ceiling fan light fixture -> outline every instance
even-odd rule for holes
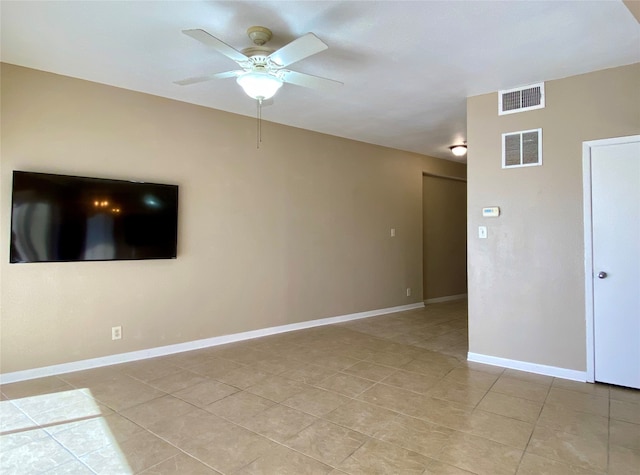
[[[466,143],[461,145],[456,145],[449,147],[453,155],[460,157],[465,155],[467,152],[467,147]]]
[[[262,72],[252,71],[242,74],[237,78],[237,82],[243,89],[246,94],[250,97],[257,100],[267,100],[274,96],[283,83],[283,81],[272,75]]]

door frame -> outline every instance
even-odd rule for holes
[[[595,382],[595,371],[594,310],[593,254],[592,203],[592,189],[591,158],[592,150],[597,147],[629,143],[640,142],[640,135],[627,136],[589,141],[583,141],[582,151],[583,190],[584,236],[584,260],[585,282],[585,311],[586,333],[586,380],[591,383]]]

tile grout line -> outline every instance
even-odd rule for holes
[[[550,393],[553,383],[554,378],[548,388],[544,400],[541,405],[537,416],[536,421],[533,425],[532,431],[522,452],[520,459],[516,468],[516,473],[517,473],[521,465],[525,455],[533,437],[533,435],[538,425],[538,422]]]

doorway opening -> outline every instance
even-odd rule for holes
[[[423,173],[423,298],[426,304],[467,298],[467,244],[466,239],[467,217],[467,180],[462,178]]]

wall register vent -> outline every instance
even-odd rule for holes
[[[507,90],[502,90],[498,92],[499,102],[499,115],[503,115],[543,108],[545,107],[544,81],[541,83],[535,84]]]
[[[502,134],[502,168],[511,168],[533,166],[542,166],[542,128],[530,130],[521,131]]]

